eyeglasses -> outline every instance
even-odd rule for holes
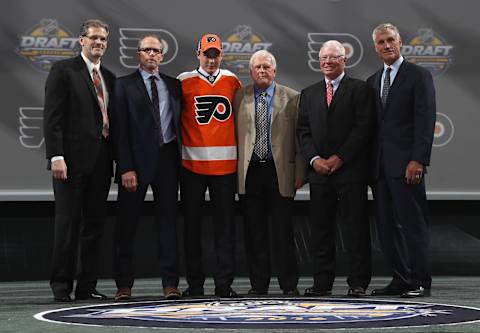
[[[330,55],[328,56],[321,56],[320,59],[322,61],[337,61],[345,57],[342,55],[338,55],[336,56]]]
[[[85,37],[93,41],[97,41],[97,40],[101,42],[102,43],[106,43],[107,41],[107,37],[96,35],[89,36],[87,35],[83,35],[83,37]]]
[[[138,50],[139,52],[143,52],[147,54],[152,53],[155,55],[162,54],[163,52],[163,50],[156,48],[146,47],[148,48],[139,48]]]

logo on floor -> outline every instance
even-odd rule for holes
[[[409,327],[471,322],[480,320],[480,309],[450,305],[363,299],[359,300],[345,299],[282,299],[201,300],[160,301],[107,304],[59,309],[36,314],[34,318],[45,321],[59,323],[83,325],[135,327],[204,328],[249,328],[253,329],[276,328],[326,328],[330,329],[353,328]]]

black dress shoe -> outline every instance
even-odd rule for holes
[[[96,289],[90,292],[75,292],[75,300],[107,300],[107,296],[99,292]]]
[[[288,296],[299,296],[299,292],[297,288],[292,288],[294,289],[284,290],[283,291],[283,295]]]
[[[202,288],[195,289],[189,287],[182,292],[182,297],[187,297],[185,298],[192,297],[203,297],[204,295],[204,289]]]
[[[391,284],[387,286],[386,287],[377,289],[373,289],[371,293],[372,296],[398,296],[405,292],[407,288],[403,287],[404,288],[400,287],[393,286]]]
[[[71,295],[66,295],[64,296],[55,296],[54,299],[55,302],[71,302],[73,301],[71,297],[69,296]]]
[[[231,288],[229,287],[227,288],[215,288],[215,296],[223,298],[237,298],[241,297]]]
[[[347,296],[352,297],[362,297],[366,296],[366,292],[365,288],[357,286],[358,287],[353,287],[348,290]]]
[[[429,287],[428,289],[421,286],[415,289],[409,290],[404,291],[400,296],[400,297],[405,298],[427,297],[429,297],[431,294]]]
[[[312,296],[316,297],[325,296],[331,296],[332,293],[331,290],[328,290],[312,287],[308,288],[306,288],[304,294],[306,296]]]
[[[268,294],[267,290],[261,290],[252,288],[248,291],[248,295],[257,296],[262,295],[266,295]]]

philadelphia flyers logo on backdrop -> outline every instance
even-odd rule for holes
[[[198,96],[194,97],[195,101],[195,107],[196,119],[199,125],[204,125],[209,124],[212,118],[222,122],[227,120],[231,117],[232,108],[229,99],[223,96],[215,95],[205,95],[203,96]]]

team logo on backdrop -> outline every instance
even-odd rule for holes
[[[231,114],[231,106],[230,102],[227,97],[216,95],[205,95],[203,96],[194,96],[195,104],[196,120],[199,125],[205,125],[210,123],[212,117],[222,122],[227,120]]]
[[[308,42],[308,65],[311,70],[316,72],[320,72],[319,54],[320,49],[324,42],[331,40],[338,40],[345,48],[347,60],[346,68],[351,68],[357,65],[361,60],[363,56],[363,45],[357,37],[348,33],[319,33],[311,32],[307,34]]]
[[[127,68],[138,68],[138,63],[137,52],[139,39],[148,34],[153,34],[159,37],[163,46],[163,60],[160,66],[165,65],[174,60],[178,52],[178,43],[174,35],[168,31],[163,29],[154,29],[132,28],[119,28],[119,42],[120,46],[119,50],[120,58],[120,63]]]
[[[268,42],[261,34],[252,30],[251,26],[247,25],[237,25],[235,29],[227,34],[223,39],[222,45],[224,53],[223,60],[225,67],[236,74],[239,77],[249,77],[249,61],[252,54],[260,50],[268,50],[272,45],[272,43]]]
[[[274,329],[289,328],[335,329],[342,328],[374,328],[424,326],[475,321],[480,319],[480,309],[448,305],[377,300],[327,299],[274,299],[216,300],[184,300],[172,302],[166,301],[97,305],[48,311],[34,315],[37,319],[51,322],[103,326],[122,326],[126,327],[137,326],[143,327],[212,328]]]
[[[440,113],[436,113],[436,120],[434,132],[434,138],[433,147],[441,147],[447,145],[452,139],[454,135],[454,126],[452,121],[446,114]]]
[[[79,48],[77,45],[78,37],[74,36],[69,30],[55,19],[42,19],[39,23],[20,36],[20,43],[16,50],[17,53],[22,56],[36,69],[43,72],[48,73],[53,63],[59,60],[70,58],[78,54]]]
[[[26,148],[40,148],[44,142],[43,127],[43,107],[19,107],[19,140],[22,146]]]
[[[402,54],[408,61],[419,65],[429,70],[434,77],[444,73],[451,64],[453,60],[452,53],[454,46],[447,43],[444,38],[435,33],[432,29],[428,29],[419,29],[415,34],[405,41],[402,47]]]

